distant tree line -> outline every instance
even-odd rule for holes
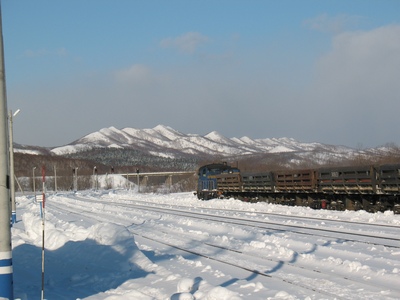
[[[90,158],[90,160],[98,162],[104,165],[127,168],[134,167],[139,167],[145,171],[159,171],[163,170],[172,171],[190,171],[196,169],[198,164],[198,159],[193,156],[188,157],[172,158],[156,156],[132,149],[108,149],[100,148],[102,149],[97,149],[64,155],[65,157],[75,159],[81,159],[86,160]]]
[[[95,172],[99,175],[115,173],[120,174],[142,172],[179,171],[193,171],[198,168],[197,163],[195,158],[177,158],[177,159],[158,157],[144,154],[134,150],[111,149],[111,151],[89,151],[65,156],[61,156],[52,154],[46,155],[36,155],[21,153],[14,153],[14,166],[15,176],[22,181],[16,184],[17,189],[19,183],[24,189],[33,190],[34,186],[39,189],[42,183],[42,167],[45,167],[46,179],[46,186],[53,188],[56,183],[59,190],[69,190],[73,189],[74,183],[74,170],[77,169],[80,189],[88,189],[92,187],[93,183],[91,177]],[[193,178],[186,178],[177,185],[186,190],[193,190]],[[148,190],[155,191],[157,185],[161,185],[165,179],[160,182],[156,182],[152,179],[149,183]],[[55,184],[55,175],[58,178]]]
[[[295,152],[269,153],[225,158],[224,160],[233,166],[237,166],[242,172],[260,172],[293,169],[311,169],[323,167],[358,166],[393,164],[400,164],[400,147],[392,143],[384,146],[381,150],[357,151],[351,156],[345,156],[334,153],[328,153],[317,149],[310,152]]]
[[[57,185],[60,190],[73,189],[73,170],[78,168],[80,188],[90,188],[92,184],[90,177],[94,172],[95,167],[98,174],[109,174],[113,172],[121,174],[141,172],[182,171],[196,171],[201,165],[224,161],[233,166],[237,166],[242,172],[260,172],[290,169],[303,169],[325,167],[367,165],[400,164],[400,147],[394,144],[387,144],[382,150],[366,151],[358,151],[352,156],[343,156],[316,150],[309,152],[297,152],[269,153],[226,157],[218,156],[191,156],[175,158],[162,157],[156,156],[133,149],[98,149],[61,156],[52,154],[46,155],[37,155],[18,153],[14,153],[14,168],[16,177],[25,178],[25,185],[31,189],[33,185],[33,174],[36,179],[36,187],[41,185],[41,168],[45,167],[47,180],[49,185],[54,186],[54,175],[57,175]],[[173,186],[176,190],[178,186],[183,190],[191,190],[195,184],[195,178],[187,178]],[[153,179],[148,188],[155,191],[163,182],[164,178],[157,182]]]

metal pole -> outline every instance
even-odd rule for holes
[[[33,187],[34,197],[34,201],[36,201],[36,195],[35,180],[35,171],[36,167],[33,167],[32,171],[33,173],[33,178],[32,176],[33,182]]]
[[[74,169],[75,173],[74,174],[75,178],[74,179],[74,191],[77,192],[78,190],[78,167]]]
[[[16,182],[17,183],[20,190],[23,194],[24,196],[24,192],[19,182],[17,177],[14,175],[14,178]]]
[[[140,182],[139,173],[139,169],[137,169],[137,181],[138,189],[138,193],[140,193]]]
[[[2,26],[1,11],[1,5],[0,8],[0,298],[10,299],[14,299],[13,292],[13,280],[12,255],[10,221],[10,194],[9,155],[7,128],[7,110],[5,74],[4,51]]]
[[[54,179],[55,189],[55,193],[57,193],[57,178],[56,169],[56,165],[54,165]]]
[[[96,166],[94,166],[93,171],[93,178],[92,176],[93,180],[93,190],[95,190],[96,192],[97,188],[96,182],[97,180],[97,170]]]
[[[111,170],[111,175],[112,173],[111,177],[112,175],[111,180],[111,189],[114,189],[114,168],[112,165]]]
[[[11,181],[10,179],[11,197],[11,223],[12,225],[17,222],[16,221],[16,208],[15,195],[14,164],[14,159],[13,138],[13,117],[14,117],[20,112],[19,108],[13,115],[11,110],[10,109],[9,116],[9,141],[10,163],[10,175]]]

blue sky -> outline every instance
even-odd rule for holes
[[[294,1],[221,0],[217,1],[105,0],[71,0],[67,1],[41,0],[2,0],[2,10],[6,68],[8,109],[22,111],[14,120],[14,139],[17,143],[41,146],[65,145],[89,133],[111,126],[117,127],[150,128],[163,124],[185,133],[205,134],[215,130],[228,137],[247,136],[251,138],[290,137],[305,142],[318,142],[355,147],[373,147],[389,143],[400,144],[399,126],[400,94],[400,0],[359,1]]]

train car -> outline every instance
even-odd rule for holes
[[[320,205],[318,201],[311,196],[317,191],[316,171],[311,169],[303,169],[301,170],[283,170],[274,172],[275,190],[275,194],[271,197],[269,195],[269,202],[274,203],[293,206],[295,205],[300,206],[306,206],[314,208],[318,208]]]
[[[220,196],[226,197],[235,196],[240,193],[242,192],[242,179],[239,170],[235,169],[234,170],[230,169],[231,170],[226,170],[220,174],[216,175],[218,189],[220,192]]]
[[[325,199],[327,209],[342,210],[346,209],[353,210],[368,209],[373,210],[377,200],[376,196],[378,189],[377,174],[376,169],[372,166],[355,166],[351,167],[343,167],[323,168],[317,169],[318,187],[319,191]]]
[[[378,176],[380,191],[383,194],[400,194],[400,164],[394,164],[390,165],[383,165],[378,168]]]
[[[275,177],[275,186],[276,192],[287,193],[296,193],[300,192],[305,193],[312,193],[317,191],[317,187],[316,170],[307,169],[305,170],[295,170],[279,171],[274,173]]]
[[[274,176],[272,172],[264,172],[262,173],[246,173],[242,175],[242,189],[244,193],[249,194],[256,193],[254,194],[259,194],[263,195],[264,194],[273,193],[275,190]]]
[[[260,199],[266,199],[268,195],[274,191],[274,179],[272,172],[260,173],[245,173],[235,172],[227,173],[225,172],[217,175],[217,180],[218,188],[221,192],[220,197],[227,198],[233,197],[239,199],[246,201],[257,201]]]
[[[377,174],[375,168],[370,166],[359,166],[355,167],[346,167],[326,168],[318,169],[318,185],[320,192],[336,194],[375,194],[377,191]]]
[[[391,164],[389,165],[383,165],[377,168],[379,193],[381,193],[380,202],[383,207],[390,207],[396,214],[400,214],[400,164]]]
[[[362,209],[371,212],[391,210],[395,213],[400,213],[400,164],[376,166],[360,166],[281,171],[258,173],[241,173],[239,169],[231,167],[225,163],[220,164],[211,164],[201,167],[198,173],[199,177],[197,195],[199,199],[224,198],[232,197],[247,201],[266,201],[272,203],[288,205],[306,206],[317,209],[347,210],[358,210]]]
[[[222,191],[221,189],[218,189],[218,179],[217,179],[220,174],[239,174],[239,170],[230,166],[225,163],[213,163],[215,164],[210,164],[200,167],[198,171],[198,178],[197,197],[200,199],[206,200],[219,197]]]

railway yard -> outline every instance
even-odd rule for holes
[[[305,207],[292,207],[263,203],[247,203],[231,199],[198,200],[192,193],[164,194],[143,194],[133,191],[117,190],[113,191],[85,191],[77,193],[60,193],[49,196],[46,202],[46,276],[46,293],[49,299],[140,299],[191,299],[399,299],[400,295],[398,284],[400,277],[400,216],[390,212],[370,214],[364,211],[341,211],[315,210]],[[20,196],[18,200],[18,222],[13,229],[15,297],[31,300],[40,290],[40,254],[40,216],[38,205],[28,196]]]

